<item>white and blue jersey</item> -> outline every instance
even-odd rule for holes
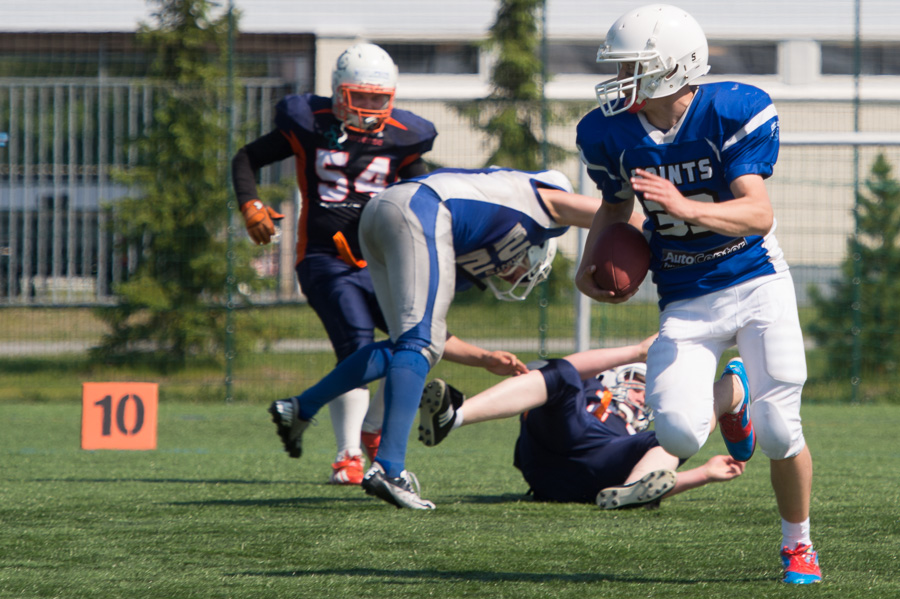
[[[725,202],[734,199],[729,185],[740,176],[754,174],[767,178],[772,174],[779,147],[778,116],[769,96],[760,89],[740,83],[725,82],[699,85],[689,108],[673,128],[664,132],[650,124],[642,113],[622,113],[606,118],[599,107],[584,117],[577,127],[577,143],[590,175],[602,192],[604,202],[618,203],[636,196],[629,180],[636,169],[640,168],[670,180],[684,196],[698,201]],[[707,294],[759,276],[784,271],[788,268],[772,231],[766,236],[729,237],[670,216],[656,203],[638,196],[646,216],[644,226],[652,252],[651,269],[662,307],[671,302]]]
[[[464,270],[467,278],[483,278],[504,270],[532,246],[564,233],[569,227],[554,221],[538,190],[543,187],[571,191],[571,185],[562,173],[551,171],[532,173],[502,169],[485,170],[443,170],[392,185],[368,201],[362,212],[359,227],[360,244],[388,330],[390,339],[363,347],[344,360],[320,382],[299,396],[299,418],[310,419],[331,398],[385,376],[385,411],[377,460],[391,478],[400,475],[404,467],[407,443],[428,372],[441,358],[447,337],[446,318],[457,288],[458,271]]]
[[[550,238],[562,235],[568,228],[553,221],[538,192],[539,187],[560,189],[570,193],[574,191],[567,178],[557,171],[526,172],[500,168],[476,170],[456,169],[439,169],[427,175],[407,180],[402,183],[419,183],[431,189],[451,215],[453,244],[457,264],[474,278],[482,279],[506,270],[529,247],[539,245]],[[461,277],[457,282],[457,291],[471,284]]]

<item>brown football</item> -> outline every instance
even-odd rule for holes
[[[646,276],[649,268],[651,256],[650,248],[642,232],[627,223],[619,222],[611,225],[601,232],[592,250],[590,258],[596,267],[593,277],[598,286],[603,289],[614,291],[616,296],[627,296],[638,288]]]

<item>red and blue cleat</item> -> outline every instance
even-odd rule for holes
[[[781,557],[784,570],[782,581],[789,584],[812,584],[821,582],[822,578],[816,551],[813,550],[812,545],[803,545],[798,543],[794,549],[790,549],[786,546],[782,548]]]
[[[743,387],[744,395],[739,412],[735,414],[729,413],[722,414],[718,419],[720,430],[730,455],[735,459],[742,462],[746,462],[752,457],[756,443],[756,439],[749,413],[750,401],[750,393],[747,375],[741,358],[735,358],[728,362],[724,368],[723,375],[732,374],[738,377]]]

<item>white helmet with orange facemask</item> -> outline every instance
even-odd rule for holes
[[[347,129],[361,133],[374,134],[382,131],[392,109],[398,75],[397,67],[387,52],[378,46],[370,43],[361,43],[350,47],[339,56],[332,78],[332,104],[334,113]]]

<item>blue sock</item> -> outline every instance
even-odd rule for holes
[[[333,370],[317,383],[298,396],[300,406],[298,417],[308,421],[327,403],[341,394],[364,385],[376,379],[384,377],[391,362],[392,343],[386,340],[364,346],[339,363]]]
[[[381,441],[376,460],[385,470],[388,477],[398,477],[405,468],[405,457],[409,435],[419,406],[427,375],[430,369],[429,361],[419,351],[401,350],[395,352],[388,369],[384,391],[385,410]]]

